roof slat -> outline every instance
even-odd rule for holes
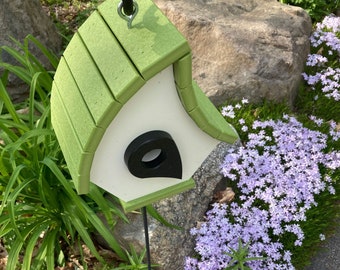
[[[143,0],[139,7],[139,11],[132,23],[132,28],[127,30],[127,23],[117,14],[117,7],[120,0],[107,0],[97,8],[115,35],[117,39],[141,74],[144,79],[147,80],[191,51],[186,40],[154,4],[151,0]]]
[[[98,12],[94,12],[82,26],[79,30],[79,34],[87,48],[107,84],[115,99],[122,104],[125,104],[129,99],[132,96],[140,89],[145,82],[140,76],[139,72],[135,68],[128,57],[123,50],[113,34],[101,17]]]
[[[63,104],[66,111],[67,111],[68,115],[72,116],[71,119],[72,125],[84,151],[89,152],[95,152],[97,145],[95,141],[100,141],[100,139],[104,133],[104,129],[97,127],[96,126],[89,110],[86,103],[85,103],[81,94],[63,57],[60,61],[58,68],[58,71],[54,79],[55,85],[55,89],[59,94],[60,99]],[[95,140],[94,136],[97,136],[99,139]]]
[[[82,95],[97,126],[105,129],[109,124],[120,109],[122,105],[117,101],[114,98],[111,92],[86,48],[81,40],[78,33],[76,33],[64,53],[64,57],[69,67]]]

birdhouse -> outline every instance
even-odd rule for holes
[[[90,181],[121,199],[124,211],[130,211],[194,187],[192,176],[204,160],[220,141],[231,143],[238,139],[237,133],[224,119],[218,111],[197,85],[192,81],[190,48],[186,40],[150,0],[141,1],[138,13],[130,30],[117,12],[118,0],[107,0],[98,7],[79,29],[70,42],[61,59],[54,78],[51,100],[52,123],[73,180],[79,194],[88,193]]]

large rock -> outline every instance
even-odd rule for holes
[[[252,102],[259,102],[265,99],[279,102],[284,101],[291,105],[296,95],[304,65],[309,49],[309,36],[312,30],[310,17],[305,11],[297,7],[284,5],[275,0],[184,0],[155,0],[155,2],[188,40],[193,52],[193,77],[216,106],[228,99],[236,99],[247,98]]]
[[[213,196],[217,191],[224,190],[226,186],[220,167],[229,149],[241,146],[238,142],[233,145],[222,143],[219,144],[203,163],[200,168],[196,171],[193,177],[197,186],[193,189],[156,203],[154,206],[163,217],[172,224],[182,227],[184,230],[178,230],[164,226],[152,218],[148,217],[149,225],[148,227],[150,236],[151,257],[153,262],[160,265],[159,269],[166,270],[179,270],[184,268],[185,257],[193,255],[194,251],[195,241],[194,237],[190,235],[190,229],[196,226],[198,222],[202,221],[210,203],[213,199]],[[145,247],[142,215],[138,214],[129,214],[129,225],[120,221],[115,227],[114,234],[120,243],[128,247],[131,243],[138,251]],[[103,246],[106,243],[97,235],[97,239]]]
[[[25,37],[29,34],[31,34],[41,42],[48,48],[54,52],[59,52],[61,48],[61,38],[51,20],[43,10],[39,0],[0,0],[0,46],[7,45],[5,46],[15,47],[11,38],[14,38],[22,42]],[[11,76],[7,90],[15,101],[19,101],[25,98],[28,93],[28,86],[19,80]],[[41,62],[47,65],[47,61],[36,47],[31,46],[31,51],[39,58]],[[14,64],[15,62],[11,56],[4,52],[1,53],[2,61]]]

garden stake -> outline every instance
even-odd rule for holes
[[[150,249],[149,238],[148,227],[147,214],[146,207],[142,207],[143,220],[144,226],[145,239],[146,249],[147,260],[148,270],[151,270],[151,258]]]

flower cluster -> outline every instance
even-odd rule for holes
[[[320,88],[327,98],[332,98],[336,101],[340,101],[340,68],[339,64],[340,46],[340,41],[339,37],[340,33],[340,17],[332,16],[327,16],[321,23],[317,23],[316,28],[310,39],[312,48],[317,52],[309,55],[306,64],[309,67],[310,71],[302,74],[305,81],[311,86],[313,90]]]
[[[301,246],[305,236],[299,224],[306,219],[306,211],[317,204],[314,199],[315,195],[323,191],[336,192],[332,186],[331,176],[334,171],[340,169],[340,152],[324,153],[327,146],[327,135],[306,128],[293,117],[284,115],[283,120],[254,121],[252,129],[244,146],[236,150],[230,150],[226,157],[222,166],[222,173],[237,185],[238,200],[228,205],[215,204],[207,214],[207,220],[197,228],[193,228],[191,232],[196,238],[196,249],[201,259],[187,258],[185,270],[199,269],[210,270],[225,269],[232,260],[226,253],[230,253],[231,248],[237,250],[239,238],[245,244],[249,243],[249,257],[265,257],[265,260],[257,260],[246,262],[251,269],[294,269],[291,260],[291,252],[284,247],[280,240],[285,235],[289,234],[295,237],[294,246]],[[326,171],[327,175],[321,174],[321,168]]]

